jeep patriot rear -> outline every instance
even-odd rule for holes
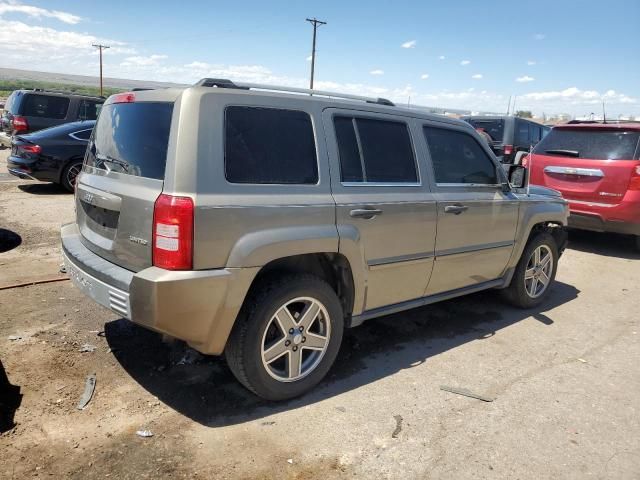
[[[528,195],[511,185],[493,154],[472,127],[461,121],[396,107],[389,101],[336,94],[233,83],[227,80],[205,79],[191,88],[142,91],[114,95],[106,101],[92,135],[75,193],[77,221],[61,228],[64,259],[74,284],[99,303],[139,325],[183,340],[204,354],[224,355],[238,380],[257,395],[274,400],[290,398],[309,390],[325,376],[338,353],[344,328],[358,325],[367,319],[490,288],[501,288],[512,303],[527,308],[541,303],[550,290],[566,240],[567,204],[556,191],[537,187]]]

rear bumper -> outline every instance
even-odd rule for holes
[[[608,232],[624,234],[640,235],[640,192],[633,191],[629,191],[621,202],[617,204],[602,204],[583,202],[570,201],[570,206],[569,227],[574,228],[602,232]]]
[[[65,264],[75,286],[95,301],[125,318],[152,330],[186,341],[194,348],[206,354],[221,354],[248,289],[258,269],[250,268],[221,269],[198,271],[170,271],[154,267],[150,267],[135,273],[109,262],[92,252],[82,244],[76,223],[62,226],[61,233],[62,247]]]
[[[43,168],[41,160],[35,159],[28,160],[12,155],[7,158],[7,169],[10,174],[23,179],[28,179],[46,181],[57,181],[58,177],[58,171],[50,168]]]

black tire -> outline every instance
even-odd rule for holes
[[[546,232],[540,232],[532,236],[528,242],[522,254],[517,266],[510,284],[503,292],[506,299],[513,305],[522,308],[532,308],[537,306],[544,301],[552,287],[556,274],[559,255],[557,243],[552,235]],[[549,277],[548,283],[543,291],[537,297],[533,297],[527,290],[525,283],[525,274],[531,258],[535,251],[542,246],[546,247],[551,253],[552,257],[551,261],[552,267]]]
[[[262,398],[274,401],[290,399],[309,391],[323,379],[335,361],[342,340],[344,325],[342,306],[335,292],[325,281],[312,275],[304,274],[285,274],[267,279],[254,288],[245,302],[227,343],[225,355],[229,367],[239,381],[248,389]],[[277,311],[288,302],[301,297],[314,299],[324,307],[328,318],[322,313],[317,317],[322,324],[330,323],[327,347],[316,358],[317,364],[303,377],[293,381],[283,381],[273,377],[273,370],[263,362],[263,338],[274,328],[272,321]],[[294,354],[289,352],[280,357],[285,362],[290,362]],[[305,349],[305,345],[300,345],[300,356],[304,348],[307,352],[306,355],[316,355],[315,351]],[[288,338],[287,333],[282,337],[278,331],[279,341]],[[290,348],[294,348],[293,342],[289,342]]]
[[[82,160],[73,160],[67,164],[63,170],[61,177],[61,184],[65,190],[73,193],[75,186],[75,179],[79,173],[82,167]]]

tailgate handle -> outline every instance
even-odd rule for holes
[[[604,172],[599,169],[584,168],[574,167],[552,166],[548,166],[544,168],[544,173],[552,173],[568,175],[585,176],[604,178]]]
[[[456,215],[458,215],[463,212],[467,210],[468,210],[468,206],[457,204],[455,205],[451,205],[445,206],[444,211],[446,213],[452,213]]]
[[[381,209],[369,208],[365,208],[361,209],[355,209],[350,211],[350,216],[356,218],[372,219],[379,215],[383,213]]]
[[[95,189],[85,185],[77,185],[77,197],[82,201],[97,207],[119,212],[121,207],[121,198],[115,195],[110,194],[100,190]]]

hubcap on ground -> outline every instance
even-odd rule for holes
[[[330,328],[330,318],[324,305],[316,299],[309,297],[300,297],[289,301],[276,310],[269,322],[263,335],[261,346],[261,356],[263,365],[270,376],[275,379],[282,382],[291,382],[296,381],[310,374],[319,364],[327,350],[331,333]]]
[[[528,261],[524,277],[525,290],[531,298],[538,298],[546,291],[551,279],[553,267],[553,255],[550,249],[547,245],[539,245],[532,253]]]

